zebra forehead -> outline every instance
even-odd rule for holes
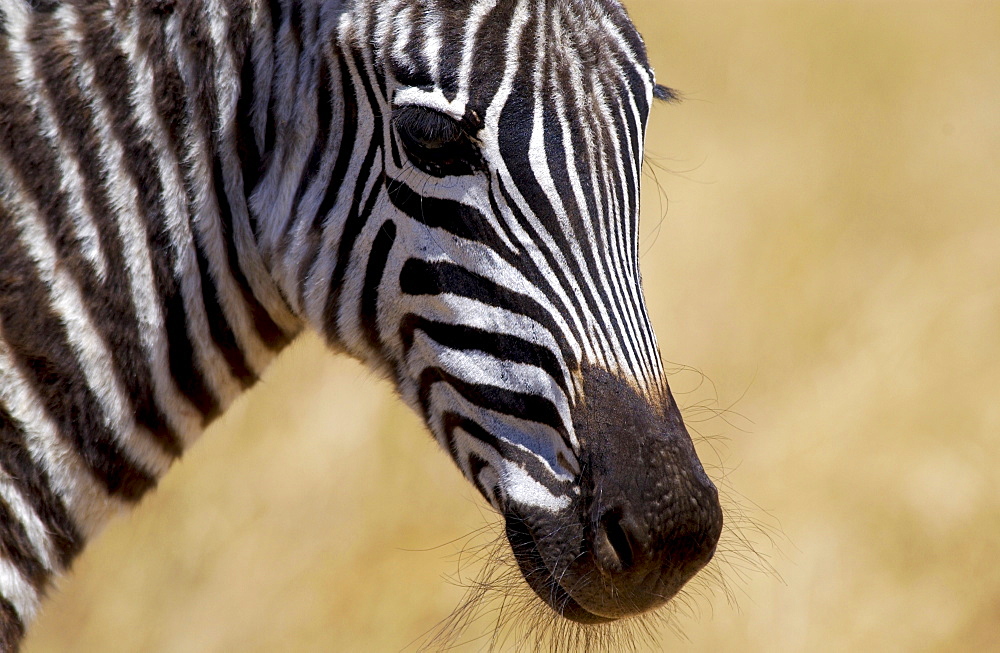
[[[542,60],[551,65],[565,65],[620,79],[627,75],[643,72],[639,85],[651,84],[652,76],[642,38],[617,0],[396,0],[376,9],[380,16],[377,43],[383,61],[398,80],[405,84],[416,86],[439,85],[449,94],[457,92],[463,63],[471,66],[477,88],[486,92],[500,83],[499,74],[511,47],[518,49],[519,66],[530,68],[540,66]],[[645,94],[642,88],[632,88],[634,92]],[[470,52],[476,62],[469,65]]]

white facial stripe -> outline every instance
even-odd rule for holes
[[[520,271],[498,257],[494,260],[488,257],[497,255],[487,248],[483,247],[481,249],[471,248],[467,250],[466,255],[476,256],[482,265],[476,271],[482,277],[516,293],[524,295],[536,302],[550,318],[559,331],[559,336],[568,343],[575,356],[580,360],[582,356],[580,347],[570,331],[561,314],[550,302],[548,298],[536,287],[530,284]],[[456,260],[438,256],[427,260]],[[453,296],[445,294],[438,297],[449,297],[444,301],[450,301]]]
[[[428,338],[421,332],[415,338],[410,357],[429,356],[422,361],[425,366],[427,360],[433,360],[444,369],[455,376],[470,384],[487,385],[523,394],[547,398],[555,405],[564,426],[571,431],[572,421],[569,411],[568,401],[557,382],[542,369],[534,366],[503,360],[477,350],[458,350],[449,348]],[[431,351],[422,351],[425,344],[430,347]]]
[[[460,427],[457,427],[452,434],[456,457],[456,462],[466,477],[478,481],[487,494],[490,502],[498,510],[502,509],[500,498],[496,496],[494,491],[499,484],[499,475],[495,470],[502,466],[503,459],[499,452],[473,436]],[[478,476],[474,476],[473,471],[470,467],[470,454],[474,454],[487,464],[479,471]]]
[[[442,320],[441,304],[447,305],[447,313],[449,323],[478,329],[488,332],[513,336],[548,350],[555,356],[571,393],[575,392],[568,367],[560,352],[559,346],[552,334],[539,323],[523,315],[469,298],[449,294],[438,296],[434,306],[430,306],[420,297],[401,296],[400,314],[411,313],[429,320]]]
[[[442,28],[440,15],[427,12],[423,16],[423,20],[425,27],[422,35],[424,46],[424,56],[429,66],[432,79],[434,80],[436,86],[441,86],[440,69],[440,58],[439,53],[442,46]]]
[[[479,0],[471,10],[465,24],[463,53],[459,71],[459,90],[455,101],[465,104],[468,100],[471,77],[472,61],[477,44],[475,38],[476,34],[486,17],[497,5],[497,0]]]
[[[432,387],[430,395],[431,405],[435,412],[429,420],[436,430],[436,435],[443,446],[447,446],[443,439],[444,431],[439,422],[441,414],[452,412],[469,418],[484,429],[491,435],[535,459],[557,478],[570,482],[579,471],[579,464],[575,453],[568,447],[559,434],[546,425],[496,412],[469,402],[451,386],[439,381]],[[565,460],[569,467],[564,467],[560,459]]]
[[[465,101],[459,97],[452,101],[448,100],[439,86],[430,90],[414,87],[404,87],[395,91],[392,100],[394,107],[412,106],[420,106],[436,110],[449,116],[456,120],[461,120],[465,117],[466,109]]]
[[[502,481],[501,486],[505,492],[509,501],[520,506],[542,509],[553,513],[562,511],[568,508],[571,502],[571,497],[567,495],[557,496],[531,476],[524,468],[517,464],[509,461],[504,461],[500,473]]]

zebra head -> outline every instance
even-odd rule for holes
[[[557,612],[578,622],[602,622],[640,612],[665,602],[712,557],[723,523],[716,490],[701,466],[668,385],[644,304],[638,264],[638,207],[644,131],[655,85],[641,38],[616,0],[398,0],[355,3],[340,16],[317,75],[316,134],[336,155],[318,166],[316,189],[305,188],[295,212],[308,215],[278,230],[270,242],[285,243],[286,294],[335,347],[344,348],[387,373],[470,481],[506,519],[506,532],[522,573],[535,592]]]

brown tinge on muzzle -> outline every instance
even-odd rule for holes
[[[583,401],[573,409],[574,428],[581,443],[579,493],[568,508],[557,513],[511,505],[507,512],[507,534],[524,576],[537,594],[559,613],[579,622],[594,623],[636,614],[665,603],[713,557],[723,522],[716,488],[704,472],[678,410],[667,389],[661,401],[652,402],[625,381],[591,365],[583,370]]]

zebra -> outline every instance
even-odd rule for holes
[[[672,95],[655,81],[642,38],[616,0],[0,0],[0,650],[15,650],[46,591],[111,517],[136,504],[189,446],[298,334],[308,329],[388,378],[474,487],[501,516],[508,541],[527,584],[556,614],[587,625],[613,621],[663,605],[712,557],[723,525],[718,493],[699,461],[668,384],[642,295],[638,258],[638,205],[644,134],[652,102]]]

